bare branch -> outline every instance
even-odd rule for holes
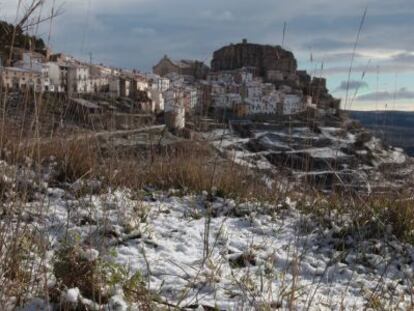
[[[26,7],[23,16],[17,24],[16,28],[17,27],[23,30],[27,30],[32,27],[37,26],[40,24],[50,20],[63,14],[63,10],[61,6],[56,9],[54,9],[47,15],[43,17],[39,16],[38,18],[31,18],[41,7],[45,2],[45,0],[32,0],[31,4]]]
[[[25,25],[28,20],[34,13],[44,2],[43,0],[32,0],[32,3],[27,7],[25,12],[23,15],[23,16],[16,26],[16,27],[21,28]]]

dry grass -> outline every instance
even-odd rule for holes
[[[381,197],[379,198],[371,198],[368,202],[368,217],[371,216],[375,219],[378,219],[384,230],[391,228],[393,234],[399,239],[410,243],[414,243],[414,199],[405,199],[397,197],[394,198],[390,197]]]
[[[41,278],[35,276],[35,271],[39,269],[39,263],[36,263],[33,256],[40,253],[44,246],[43,241],[31,232],[24,226],[19,227],[14,229],[13,236],[5,237],[3,233],[3,226],[0,226],[0,241],[4,243],[0,249],[0,258],[2,258],[2,263],[0,269],[0,275],[1,279],[0,286],[3,290],[0,290],[0,305],[5,297],[16,297],[17,306],[23,304],[27,297],[31,296],[31,291],[36,291],[42,286],[41,282]]]
[[[345,224],[342,220],[347,219],[349,227],[344,230],[344,235],[351,231],[358,234],[360,239],[369,238],[383,238],[385,234],[392,234],[400,240],[410,243],[414,243],[414,199],[408,194],[399,193],[395,194],[360,196],[356,194],[333,193],[329,195],[323,195],[314,193],[311,197],[305,196],[306,203],[300,204],[299,208],[303,211],[310,214],[315,217],[323,224],[327,226],[331,226],[331,220],[337,218],[340,224]],[[310,200],[313,203],[309,204]]]
[[[39,171],[52,164],[54,168],[50,181],[52,185],[60,185],[64,183],[72,183],[81,179],[90,179],[97,178],[105,181],[106,186],[115,187],[125,187],[137,190],[146,187],[162,190],[177,189],[187,192],[215,191],[217,195],[237,198],[250,199],[273,200],[279,197],[280,193],[268,187],[260,176],[251,170],[240,166],[223,158],[205,142],[188,141],[179,145],[161,150],[153,149],[131,154],[125,154],[121,151],[113,150],[102,151],[104,141],[95,138],[93,134],[86,135],[80,130],[78,135],[70,135],[70,137],[49,137],[45,136],[34,139],[30,137],[16,137],[5,133],[3,158],[10,163],[26,166],[28,159],[34,163],[35,169]],[[7,133],[16,133],[11,124],[7,124]]]
[[[273,199],[275,194],[274,190],[268,188],[258,175],[251,171],[221,158],[218,158],[214,152],[208,147],[190,143],[191,147],[181,148],[168,153],[159,153],[150,155],[146,157],[136,158],[120,159],[117,157],[111,157],[116,161],[111,161],[109,165],[105,165],[106,170],[105,174],[108,178],[109,184],[116,186],[123,186],[134,189],[141,189],[146,186],[161,190],[178,189],[187,192],[192,192],[199,193],[203,191],[214,191],[217,195],[229,197],[246,199],[250,198]]]
[[[53,176],[53,180],[58,183],[68,182],[69,183],[73,183],[79,179],[93,177],[93,173],[96,172],[99,162],[98,147],[94,141],[86,138],[86,139],[77,140],[55,139],[49,143],[41,145],[36,151],[36,157],[39,163],[46,161],[51,161],[55,162]]]

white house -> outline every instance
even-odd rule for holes
[[[275,91],[267,95],[262,98],[262,105],[261,110],[262,108],[262,113],[269,114],[277,114],[278,112],[278,104],[282,104],[282,95],[279,91]]]
[[[54,81],[57,83],[52,83],[51,78],[51,73],[54,78],[57,72],[51,71],[49,63],[44,63],[44,56],[40,54],[32,52],[26,52],[22,54],[22,59],[14,64],[14,68],[19,68],[24,70],[20,72],[27,71],[37,72],[40,76],[40,82],[36,83],[36,91],[41,92],[58,92],[59,81]],[[23,85],[26,84],[23,80]]]
[[[232,93],[229,93],[225,94],[221,94],[217,96],[214,97],[214,103],[216,107],[226,109],[232,109],[237,105],[241,103],[242,103],[242,98],[240,94]]]
[[[65,67],[62,71],[60,64],[53,62],[47,62],[43,65],[47,73],[50,84],[49,91],[52,92],[65,92],[65,87],[67,83],[67,70]]]
[[[163,94],[163,93],[156,89],[151,89],[148,91],[150,100],[151,98],[152,104],[151,110],[152,112],[157,111],[163,111],[165,108],[165,100]]]
[[[149,90],[149,81],[144,77],[140,76],[136,76],[135,78],[137,89],[137,90],[141,91],[145,91]]]
[[[192,111],[197,107],[199,98],[197,89],[195,87],[187,86],[183,88],[185,100],[185,105],[187,109]]]
[[[32,70],[40,72],[42,69],[44,60],[44,56],[40,54],[31,52],[24,52],[22,56],[22,60],[15,63],[14,66]]]
[[[69,66],[68,71],[68,90],[69,94],[75,93],[79,94],[92,93],[92,87],[90,81],[90,73],[89,66],[78,64],[80,65],[73,65]]]
[[[155,89],[161,92],[164,92],[170,88],[170,80],[168,79],[155,74],[146,74],[147,79],[150,81],[151,87],[153,89]]]
[[[261,82],[259,81],[251,81],[247,83],[246,82],[247,96],[249,98],[261,98],[263,94],[263,86]]]
[[[36,92],[42,92],[43,87],[41,74],[40,72],[28,69],[13,67],[3,67],[1,73],[2,84],[7,88],[12,89],[23,91],[28,90],[33,90]]]
[[[114,97],[129,97],[131,94],[131,87],[132,85],[130,79],[124,77],[120,77],[112,76],[109,80],[108,82],[109,90],[110,95]]]
[[[299,113],[305,110],[305,105],[301,96],[292,94],[286,94],[288,95],[284,95],[283,102],[283,114],[285,115],[289,115]]]
[[[165,102],[165,108],[164,106],[165,114],[165,120],[166,124],[169,129],[183,129],[185,126],[185,114],[184,95],[182,89],[173,89],[171,88],[163,93],[163,95]]]

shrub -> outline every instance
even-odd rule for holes
[[[78,288],[82,296],[100,304],[107,304],[110,298],[110,291],[116,287],[119,287],[123,289],[125,297],[130,303],[137,303],[141,310],[151,310],[153,295],[145,288],[145,284],[139,272],[130,277],[128,270],[124,267],[109,260],[98,258],[94,260],[87,259],[82,253],[81,248],[76,246],[65,246],[57,253],[53,268],[54,273],[58,283],[57,294],[68,288]],[[59,301],[59,297],[55,297],[55,300]]]

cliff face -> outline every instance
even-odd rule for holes
[[[268,71],[280,71],[284,73],[295,73],[297,69],[297,62],[294,56],[291,52],[285,50],[279,46],[261,45],[248,43],[245,39],[242,43],[226,46],[214,52],[213,59],[211,63],[211,67],[213,71],[232,70],[244,67],[256,67],[260,76],[265,76]]]

